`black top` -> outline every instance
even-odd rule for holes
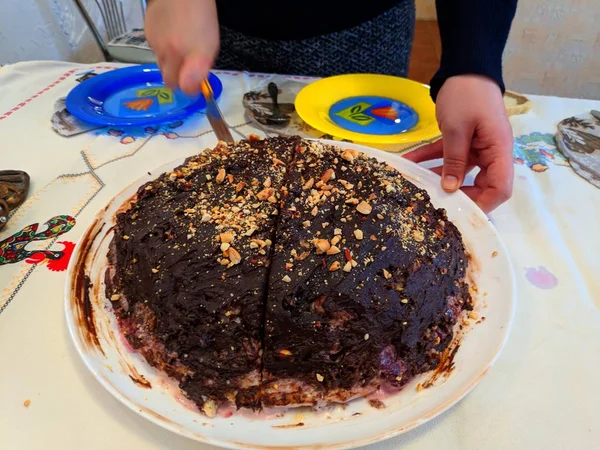
[[[496,81],[504,93],[504,85],[502,77],[502,55],[512,21],[516,10],[517,0],[436,0],[436,4],[442,44],[442,55],[440,69],[431,81],[431,94],[434,100],[444,81],[451,76],[468,73],[487,75]],[[219,23],[250,36],[273,40],[299,40],[349,29],[375,17],[402,1],[413,0],[372,0],[353,4],[345,0],[304,0],[292,6],[278,0],[244,1],[218,0]]]

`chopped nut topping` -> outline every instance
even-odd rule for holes
[[[345,180],[340,179],[339,181],[342,186],[346,189],[350,190],[354,188],[354,185]]]
[[[151,269],[152,273],[156,273],[155,274],[159,272],[159,270],[155,268],[153,268]]]
[[[335,271],[339,270],[341,265],[339,261],[335,261],[330,265],[329,270],[330,271]]]
[[[340,253],[341,251],[339,248],[334,245],[332,245],[326,252],[327,255],[334,255]]]
[[[127,235],[123,235],[122,238],[124,240],[128,240],[131,238]]]
[[[423,232],[419,230],[415,230],[413,233],[413,238],[418,242],[423,242],[425,238]]]
[[[330,168],[326,170],[322,176],[321,179],[322,182],[326,183],[331,179],[335,179],[335,174],[333,170],[333,169]]]
[[[241,192],[244,188],[244,187],[248,184],[242,181],[243,182],[239,182],[236,186],[235,191],[237,193]]]
[[[368,333],[364,335],[364,339],[365,341],[369,339],[369,337],[370,337]]]
[[[226,242],[222,242],[220,246],[220,250],[223,252],[225,252],[230,248],[230,244]]]
[[[223,243],[232,243],[234,240],[234,236],[232,232],[226,232],[220,234],[220,241]]]
[[[350,261],[347,261],[343,268],[344,273],[345,272],[350,272],[352,269],[352,265]]]
[[[385,269],[383,269],[383,272],[385,279],[389,279],[388,280],[392,278],[392,276],[390,272]]]
[[[358,212],[364,215],[367,215],[371,213],[372,209],[372,208],[367,202],[363,201],[361,201],[357,206],[356,208]]]
[[[330,249],[331,245],[329,241],[325,239],[316,239],[312,242],[317,249],[317,254],[321,254],[326,252]]]
[[[273,194],[274,192],[272,188],[265,188],[257,194],[257,198],[262,201],[266,200],[273,196]]]
[[[338,244],[341,240],[343,238],[339,235],[335,235],[333,239],[331,241],[331,245],[334,246]]]
[[[296,259],[301,261],[306,259],[309,255],[310,257],[310,252],[308,251],[306,251],[296,257]]]
[[[363,231],[359,229],[355,229],[354,231],[354,235],[357,240],[362,240],[364,236]]]
[[[312,188],[314,184],[314,178],[310,178],[303,186],[303,190],[308,190]]]
[[[355,198],[351,198],[347,200],[346,199],[345,203],[348,204],[358,205],[359,204],[359,200]]]
[[[307,220],[302,223],[304,227],[310,227],[311,223],[311,222]]]
[[[317,373],[316,376],[317,381],[322,382],[324,381],[324,377],[320,374]]]
[[[218,184],[222,184],[225,179],[226,175],[226,171],[224,168],[220,168],[218,171],[218,173],[215,180]]]
[[[113,294],[110,299],[112,301],[117,301],[119,300],[121,296],[118,294]]]
[[[477,320],[479,316],[478,315],[476,312],[472,311],[471,310],[468,314],[468,316],[470,319]]]
[[[290,283],[292,281],[290,277],[287,275],[286,275],[282,278],[282,282],[283,281],[287,283]]]
[[[289,356],[293,353],[291,351],[286,349],[283,349],[279,351],[279,354],[285,356]]]
[[[208,417],[212,418],[216,416],[217,412],[217,403],[213,400],[209,399],[204,402],[204,403],[202,408],[204,412]]]
[[[241,261],[241,256],[238,251],[234,248],[230,247],[227,251],[229,259],[230,259],[230,265],[235,265],[240,263]]]
[[[404,298],[399,301],[403,304],[406,304],[410,301],[406,298]]]
[[[343,152],[342,151],[341,158],[351,163],[354,161],[354,157],[352,153],[348,150],[347,150]]]

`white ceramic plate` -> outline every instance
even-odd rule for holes
[[[508,336],[515,307],[515,282],[507,251],[487,217],[462,193],[448,195],[440,189],[438,176],[398,156],[354,144],[334,143],[347,148],[353,148],[384,161],[396,168],[412,182],[428,191],[435,206],[446,208],[449,217],[459,229],[472,256],[473,277],[477,287],[475,312],[486,320],[471,326],[464,335],[454,359],[455,368],[447,378],[441,377],[429,388],[419,392],[416,387],[432,378],[432,374],[425,374],[412,381],[399,393],[383,400],[385,409],[374,409],[365,398],[353,401],[345,408],[338,407],[329,411],[292,411],[280,417],[256,417],[249,413],[235,414],[229,418],[219,417],[210,419],[193,410],[173,383],[169,383],[137,354],[129,350],[125,340],[119,333],[109,300],[104,297],[104,281],[107,247],[111,239],[115,213],[136,191],[139,186],[155,177],[144,177],[123,191],[100,213],[84,234],[74,253],[68,272],[66,287],[66,316],[69,329],[78,351],[88,368],[106,389],[129,408],[155,423],[176,433],[200,441],[228,448],[304,448],[337,449],[357,447],[395,436],[421,425],[451,407],[467,394],[488,371],[498,356]],[[92,285],[88,299],[84,295],[85,274]],[[168,171],[182,162],[178,161],[161,167],[160,172]]]

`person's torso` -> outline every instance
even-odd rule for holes
[[[388,10],[401,1],[413,1],[411,0],[371,0],[352,2],[345,0],[304,0],[293,2],[283,2],[279,0],[261,0],[251,1],[217,0],[217,5],[220,24],[250,36],[273,40],[290,40],[305,39],[351,28],[374,18]]]

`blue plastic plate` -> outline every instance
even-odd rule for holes
[[[178,90],[172,90],[164,85],[161,74],[156,64],[134,66],[107,72],[83,81],[70,92],[66,99],[67,110],[78,119],[91,123],[110,126],[141,126],[152,125],[183,118],[205,108],[206,104],[202,95],[191,97]],[[218,77],[211,73],[209,79],[216,100],[221,94],[223,89],[222,84]]]

